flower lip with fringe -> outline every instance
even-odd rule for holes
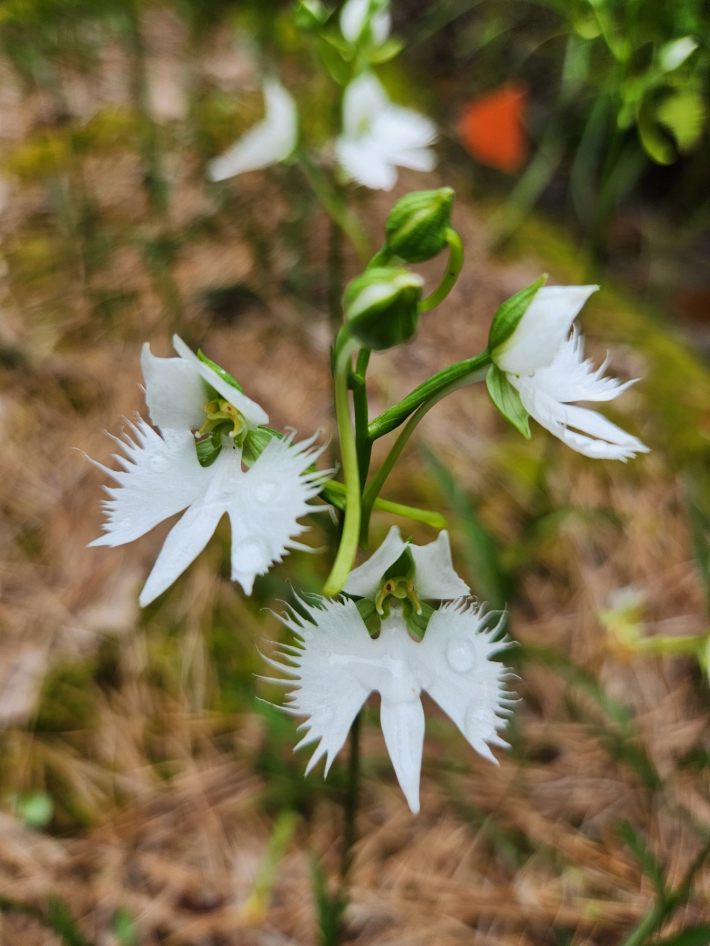
[[[371,189],[392,190],[397,180],[397,166],[422,171],[432,171],[436,164],[436,156],[430,147],[437,138],[436,127],[429,119],[414,110],[394,105],[388,98],[378,79],[371,72],[364,72],[346,87],[343,100],[343,133],[336,141],[335,150],[338,163],[347,178]]]
[[[574,450],[591,458],[627,460],[650,450],[641,441],[593,410],[572,405],[576,401],[608,401],[614,399],[635,383],[636,379],[624,383],[604,376],[608,360],[595,370],[592,360],[585,360],[583,338],[573,323],[586,301],[600,287],[591,286],[556,286],[539,288],[515,328],[505,341],[490,350],[494,368],[503,373],[517,394],[525,416],[530,415],[543,427]]]
[[[292,679],[263,678],[292,688],[282,709],[293,715],[308,717],[299,728],[307,731],[296,748],[319,741],[306,769],[306,774],[326,755],[325,776],[344,743],[353,721],[372,691],[379,691],[381,698],[380,718],[384,737],[397,777],[412,812],[419,812],[419,788],[424,736],[424,714],[420,692],[425,691],[446,712],[478,754],[498,763],[489,746],[508,747],[499,735],[515,701],[505,684],[513,676],[504,665],[490,658],[512,645],[502,629],[505,613],[490,627],[492,614],[486,614],[483,606],[462,598],[441,607],[432,616],[422,642],[411,638],[400,610],[394,606],[383,622],[379,638],[371,639],[354,602],[320,598],[315,604],[300,600],[308,618],[301,617],[295,610],[279,618],[295,635],[295,645],[276,645],[277,660],[265,656],[265,661]]]
[[[266,109],[265,118],[249,130],[222,155],[210,161],[207,167],[207,177],[213,181],[221,181],[248,171],[261,169],[285,161],[294,151],[298,141],[298,120],[296,104],[290,93],[276,79],[267,79],[262,86]]]
[[[122,469],[114,470],[90,460],[119,485],[107,488],[105,534],[89,544],[115,547],[138,539],[164,520],[186,509],[167,537],[139,598],[141,606],[146,606],[171,585],[205,547],[223,515],[228,514],[232,528],[231,579],[239,582],[247,595],[251,593],[255,576],[264,574],[292,548],[310,549],[293,540],[307,528],[296,521],[312,510],[307,501],[315,497],[328,473],[311,469],[325,447],[313,447],[315,436],[294,445],[293,435],[283,438],[261,427],[269,416],[234,385],[238,383],[219,367],[201,360],[175,335],[174,342],[179,358],[156,358],[145,345],[142,358],[147,403],[152,421],[160,428],[160,434],[138,416],[121,438],[113,437],[123,454],[113,455]],[[216,400],[222,405],[227,433],[214,433],[219,442],[208,465],[200,462],[194,433],[204,426],[206,409],[213,406]],[[243,452],[250,433],[264,436],[250,469],[243,469]]]

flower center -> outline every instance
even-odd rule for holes
[[[247,432],[247,424],[242,414],[231,404],[225,400],[210,400],[205,406],[206,421],[197,432],[197,438],[226,434],[230,436],[237,445],[241,445]]]
[[[418,615],[422,615],[422,608],[417,596],[412,582],[409,578],[401,577],[390,577],[385,580],[376,597],[375,604],[378,614],[383,615],[386,609],[389,614],[389,604],[387,600],[390,596],[397,599],[397,603],[402,602],[405,606],[404,611],[414,609]]]

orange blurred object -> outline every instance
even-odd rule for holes
[[[461,142],[471,156],[481,163],[511,174],[519,170],[524,163],[527,155],[527,141],[523,121],[527,93],[525,89],[515,84],[507,84],[497,89],[475,98],[462,111],[457,125],[457,129]]]

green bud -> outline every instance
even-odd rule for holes
[[[294,8],[294,21],[297,28],[306,31],[313,31],[318,30],[328,21],[331,11],[319,0],[298,0]]]
[[[398,200],[392,209],[385,225],[387,245],[396,255],[408,262],[415,263],[428,260],[439,254],[446,247],[446,232],[451,223],[451,213],[455,192],[449,187],[439,189],[412,193]]]
[[[345,290],[344,305],[346,325],[351,335],[365,347],[375,350],[384,350],[408,341],[415,333],[419,317],[418,304],[421,298],[423,278],[406,270],[382,267],[369,270],[352,280]]]

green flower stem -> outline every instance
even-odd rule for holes
[[[426,510],[382,499],[378,497],[373,504],[373,508],[415,521],[423,523],[437,529],[447,528],[447,521],[444,516],[434,510]],[[343,500],[346,490],[344,485],[338,481],[328,480],[323,483],[323,493],[328,502],[343,510],[346,504]],[[323,506],[313,509],[317,512],[325,511],[327,507]]]
[[[640,638],[631,645],[634,652],[645,655],[664,656],[697,656],[707,647],[709,638],[707,634],[699,636],[695,635],[682,635],[670,637],[658,636]]]
[[[355,431],[360,483],[364,484],[368,475],[372,445],[368,435],[368,401],[365,377],[371,353],[369,349],[363,348],[359,352],[354,375],[350,375],[350,383],[353,390],[353,400],[355,424]]]
[[[455,229],[448,227],[445,236],[449,249],[449,258],[446,272],[440,284],[434,292],[420,302],[418,308],[420,313],[427,312],[441,303],[450,292],[459,277],[464,262],[464,252],[461,238]]]
[[[477,356],[455,364],[437,373],[416,388],[400,402],[382,413],[368,425],[368,437],[373,441],[397,428],[421,405],[435,396],[441,391],[449,392],[459,387],[475,383],[483,379],[491,363],[490,353],[486,350]]]
[[[449,394],[461,387],[467,386],[480,380],[485,376],[485,372],[479,372],[457,379],[442,387],[419,406],[411,416],[397,438],[389,453],[372,480],[364,491],[362,499],[362,515],[360,531],[360,543],[363,549],[367,549],[369,545],[369,523],[373,507],[385,482],[408,440],[426,413],[437,403]]]
[[[356,553],[360,530],[361,504],[359,467],[355,436],[350,417],[348,385],[352,356],[359,346],[357,342],[341,330],[335,346],[335,370],[334,375],[335,409],[344,475],[346,504],[341,539],[335,562],[323,589],[323,594],[327,596],[337,595],[341,591],[351,569]]]
[[[363,266],[371,255],[371,247],[369,239],[360,222],[357,218],[349,209],[339,193],[334,188],[321,169],[313,162],[304,150],[298,150],[296,155],[313,190],[326,212],[352,243]]]
[[[372,258],[368,264],[367,269],[387,266],[392,261],[394,253],[386,243]]]

